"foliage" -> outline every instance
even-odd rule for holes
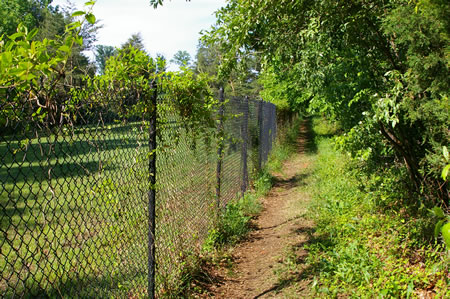
[[[104,74],[106,66],[106,61],[111,57],[116,55],[117,51],[114,47],[110,46],[102,45],[97,45],[95,48],[95,58],[98,72],[101,74]]]
[[[406,207],[401,210],[390,210],[380,209],[379,202],[384,200],[382,196],[393,196],[393,189],[375,193],[365,191],[355,172],[351,169],[352,160],[347,156],[334,150],[332,140],[322,137],[325,132],[316,131],[318,146],[318,154],[316,158],[314,175],[309,183],[313,198],[310,213],[317,226],[312,240],[308,246],[309,253],[307,262],[314,277],[313,287],[318,296],[329,297],[374,297],[379,296],[416,298],[431,290],[439,298],[448,298],[448,258],[442,245],[429,243],[426,230],[434,226],[434,221],[429,216],[426,209],[420,214],[410,214]]]
[[[209,74],[214,80],[212,81],[213,87],[217,88],[224,87],[226,94],[231,94],[234,96],[240,96],[259,97],[259,92],[261,87],[257,79],[259,66],[259,62],[257,57],[253,55],[247,59],[247,63],[240,66],[240,68],[232,71],[226,76],[220,76],[220,68],[223,63],[223,56],[220,48],[218,44],[207,44],[202,41],[200,41],[197,49],[196,60],[193,65],[197,72],[204,72]]]
[[[342,129],[348,133],[341,138],[340,145],[358,159],[367,161],[368,172],[382,171],[390,167],[407,170],[398,172],[406,175],[401,181],[416,197],[427,196],[429,205],[448,204],[447,183],[443,183],[440,177],[441,170],[445,166],[441,154],[442,147],[448,142],[448,93],[450,84],[448,52],[449,46],[449,31],[448,18],[449,4],[445,1],[415,1],[403,0],[381,1],[309,1],[229,0],[227,6],[217,12],[217,23],[205,35],[204,40],[210,44],[217,44],[222,57],[219,74],[225,77],[234,70],[247,63],[247,58],[255,53],[262,59],[262,75],[260,80],[265,88],[262,94],[267,99],[280,100],[292,109],[320,113],[340,122]]]
[[[247,193],[237,200],[227,203],[224,211],[219,217],[216,227],[210,230],[207,238],[202,248],[207,252],[211,252],[226,245],[233,245],[247,235],[250,230],[250,221],[252,217],[257,216],[260,212],[262,207],[258,199],[261,195],[261,191],[254,193]],[[254,184],[266,192],[270,189],[271,183],[265,178],[261,178]]]
[[[232,202],[228,203],[226,207],[220,222],[218,231],[212,230],[212,235],[215,244],[233,244],[247,234],[249,230],[248,224],[251,218],[251,217],[246,214],[243,208],[240,204],[243,201],[239,201],[235,203]]]
[[[140,32],[130,35],[132,36],[124,43],[121,46],[122,49],[126,49],[131,47],[141,51],[144,51],[145,49],[144,42],[142,36]]]
[[[83,52],[87,50],[91,50],[97,39],[97,32],[102,27],[96,19],[92,12],[88,12],[84,15],[70,2],[62,8],[62,13],[57,8],[54,13],[49,14],[44,21],[44,23],[40,28],[38,38],[49,38],[58,39],[60,35],[59,34],[63,29],[65,24],[69,24],[77,20],[78,17],[83,16],[89,21],[83,22],[81,26],[80,35],[83,39],[82,45],[76,45],[72,48],[71,55],[68,62],[68,70],[66,74],[65,82],[73,85],[74,80],[80,80],[85,76],[93,76],[95,72],[95,65],[89,61],[88,57]],[[63,22],[62,30],[60,23]]]
[[[173,59],[169,62],[171,62],[181,67],[182,66],[186,67],[190,65],[191,63],[191,55],[186,51],[185,51],[180,50],[175,53]]]
[[[267,170],[269,173],[278,172],[282,170],[282,166],[283,162],[289,159],[297,150],[297,142],[299,130],[302,119],[297,117],[290,126],[286,128],[285,132],[282,131],[278,133],[281,135],[278,139],[275,146],[271,152],[267,164]]]
[[[303,97],[308,96],[308,94],[297,98],[301,93],[298,89],[300,88],[295,81],[290,80],[289,76],[286,76],[286,73],[282,74],[278,74],[271,68],[266,69],[258,79],[259,83],[264,87],[260,93],[263,100],[274,103],[279,111],[289,110],[302,110],[300,106],[293,103],[289,103],[290,101],[303,102]],[[296,109],[292,109],[293,106]],[[281,78],[278,76],[282,76]]]
[[[248,232],[250,228],[249,226],[251,218],[258,215],[262,208],[258,198],[267,194],[272,187],[273,181],[271,173],[280,170],[282,163],[288,159],[296,150],[295,144],[299,133],[300,119],[295,119],[297,120],[286,129],[286,133],[279,138],[272,151],[269,157],[266,166],[255,176],[253,184],[253,191],[246,193],[240,198],[228,203],[222,215],[220,215],[216,228],[210,230],[208,237],[204,245],[205,251],[213,251],[213,249],[227,245],[232,245],[242,239]]]
[[[56,34],[54,39],[33,40],[40,30],[36,28],[29,32],[26,27],[20,25],[16,34],[4,38],[0,45],[1,64],[0,85],[1,96],[7,99],[0,112],[0,123],[22,123],[26,118],[31,126],[42,125],[49,128],[56,125],[75,124],[82,113],[95,113],[95,109],[92,105],[109,107],[110,112],[132,117],[150,112],[152,109],[148,104],[154,93],[154,87],[158,86],[160,97],[172,98],[171,101],[161,101],[158,118],[163,123],[176,116],[181,118],[186,128],[197,133],[192,135],[194,139],[204,132],[205,128],[216,126],[212,118],[215,107],[215,101],[208,86],[209,78],[204,74],[196,74],[191,70],[175,73],[166,72],[166,61],[162,57],[152,58],[144,51],[143,40],[139,34],[133,35],[114,56],[110,57],[105,64],[104,74],[97,76],[84,76],[84,88],[73,88],[67,95],[67,83],[71,85],[74,72],[78,69],[74,62],[81,60],[74,57],[88,46],[85,36],[90,30],[84,23],[95,24],[96,19],[92,12],[93,1],[86,3],[87,11],[74,11],[68,19],[75,20],[65,26],[64,36],[60,37]],[[113,101],[121,95],[123,100],[134,98],[133,106],[125,108],[121,101]],[[90,109],[86,110],[86,105],[91,105]],[[205,134],[205,139],[212,137]],[[54,14],[59,18],[61,14]]]
[[[7,35],[11,35],[15,33],[19,23],[21,23],[28,28],[34,28],[39,26],[44,21],[46,13],[48,13],[47,8],[52,1],[46,0],[24,0],[20,1],[16,0],[3,0],[0,4],[0,36],[4,34]]]
[[[69,68],[68,63],[75,45],[83,45],[83,39],[81,32],[84,20],[73,22],[65,26],[65,34],[60,38],[55,39],[33,40],[38,32],[37,28],[30,31],[23,25],[19,25],[17,32],[7,38],[3,37],[0,43],[0,96],[6,100],[4,105],[0,111],[0,122],[4,123],[8,120],[14,122],[26,119],[44,121],[51,125],[55,123],[61,112],[59,108],[62,100],[57,95],[60,91],[57,87],[64,79]],[[90,16],[93,2],[88,3],[87,12],[79,12],[78,16]],[[94,20],[86,18],[88,22]]]
[[[441,229],[442,235],[448,250],[450,250],[450,222],[449,222],[444,225],[443,225]]]
[[[150,0],[150,4],[153,8],[157,8],[159,6],[163,4],[164,0]],[[191,0],[186,0],[186,2],[190,1]]]
[[[159,57],[153,58],[143,50],[131,46],[117,50],[117,54],[109,58],[106,62],[104,74],[85,79],[85,86],[80,89],[72,89],[71,94],[73,106],[79,111],[81,106],[88,104],[91,105],[90,111],[95,111],[94,107],[106,107],[112,113],[118,114],[123,119],[148,119],[149,113],[153,112],[155,108],[151,101],[154,96],[158,96],[157,111],[157,120],[160,126],[164,127],[167,123],[176,120],[182,124],[190,133],[191,143],[193,147],[201,136],[208,145],[213,136],[208,128],[215,128],[214,114],[217,104],[209,88],[209,77],[205,74],[196,74],[190,69],[184,69],[179,72],[166,72],[166,60]],[[159,146],[161,150],[180,139],[181,130],[172,130],[170,136],[160,136]],[[163,130],[158,130],[158,134],[162,134]]]
[[[432,216],[435,220],[434,234],[435,238],[438,238],[442,233],[442,236],[443,240],[446,245],[448,250],[450,250],[450,217],[449,215],[445,215],[444,211],[439,207],[437,207],[437,206],[430,210],[431,217]]]

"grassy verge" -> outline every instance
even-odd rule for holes
[[[299,136],[301,122],[302,120],[301,118],[297,118],[294,122],[291,127],[287,128],[279,134],[282,134],[272,150],[263,173],[269,173],[280,172],[282,169],[283,162],[287,160],[296,152],[297,140]]]
[[[230,201],[223,212],[219,217],[215,228],[211,229],[207,238],[204,243],[202,256],[188,270],[191,272],[186,273],[184,284],[188,288],[183,290],[188,294],[204,292],[204,288],[205,284],[212,283],[207,273],[211,267],[223,267],[228,268],[232,274],[232,266],[231,253],[234,245],[243,240],[251,230],[251,220],[261,212],[262,206],[259,199],[268,193],[272,187],[272,177],[271,173],[281,171],[282,165],[296,150],[295,146],[299,131],[300,123],[300,119],[297,119],[291,127],[286,129],[273,148],[266,164],[262,171],[257,174],[253,182],[253,188],[243,196],[237,199]]]
[[[393,298],[450,298],[449,281],[449,255],[441,244],[425,233],[424,228],[430,220],[427,213],[406,214],[394,209],[387,209],[380,204],[380,193],[365,192],[361,180],[356,177],[357,172],[352,167],[352,161],[345,155],[336,151],[332,139],[324,136],[332,131],[324,122],[315,120],[314,128],[318,152],[315,158],[315,171],[309,183],[309,190],[312,196],[312,203],[309,209],[309,214],[318,226],[308,246],[309,254],[306,262],[308,271],[314,278],[312,286],[316,297]]]
[[[298,119],[292,127],[287,129],[274,147],[265,166],[256,176],[253,183],[253,188],[242,197],[228,203],[224,211],[219,218],[217,227],[211,231],[204,247],[208,251],[228,245],[233,245],[245,236],[250,229],[250,220],[254,217],[258,215],[261,210],[261,205],[258,199],[268,193],[272,186],[272,172],[281,171],[281,167],[284,161],[288,159],[296,150],[295,145],[299,130],[300,121]]]

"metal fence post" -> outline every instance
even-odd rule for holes
[[[273,118],[273,107],[270,103],[269,105],[268,122],[269,126],[268,137],[269,144],[268,145],[268,156],[271,151],[272,147],[274,133]]]
[[[248,115],[249,109],[248,100],[248,96],[245,96],[243,102],[243,116],[241,128],[241,133],[242,141],[241,152],[242,174],[242,180],[241,189],[243,195],[246,191],[248,187],[248,170],[247,161],[248,139]]]
[[[219,119],[218,128],[218,136],[219,136],[217,156],[216,179],[216,190],[217,210],[219,213],[220,209],[221,187],[221,177],[223,158],[224,135],[224,127],[223,123],[224,119],[224,89],[222,86],[219,91],[219,108],[218,115]]]
[[[261,171],[262,167],[263,153],[263,122],[263,107],[264,103],[262,99],[258,102],[258,126],[259,132],[258,143],[258,171]]]
[[[277,119],[276,106],[273,106],[272,111],[273,109],[273,135],[272,142],[275,142],[277,137]]]
[[[150,155],[149,160],[149,180],[148,203],[148,292],[149,298],[155,298],[155,263],[156,265],[155,256],[155,225],[156,223],[155,218],[156,192],[155,188],[156,180],[156,157],[157,141],[156,137],[157,121],[157,85],[155,81],[152,84],[153,93],[151,99],[151,103],[149,129],[149,151]]]

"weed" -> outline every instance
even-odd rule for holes
[[[208,235],[203,244],[202,257],[202,263],[210,264],[214,267],[219,266],[228,269],[228,276],[233,276],[233,266],[232,259],[230,254],[231,246],[243,239],[251,229],[251,219],[257,216],[261,212],[262,206],[258,198],[266,195],[272,187],[273,181],[272,172],[281,170],[282,163],[290,157],[296,150],[296,141],[298,137],[301,120],[297,119],[292,126],[282,133],[271,152],[264,168],[254,176],[253,186],[253,190],[246,193],[241,197],[228,202],[226,207],[219,217],[214,228],[209,230]],[[191,287],[191,292],[200,293],[202,292]],[[199,284],[195,280],[192,284],[196,286]]]
[[[315,275],[313,289],[319,297],[344,297],[367,298],[380,297],[411,298],[420,297],[431,291],[436,298],[446,298],[450,297],[448,270],[448,258],[443,245],[432,242],[426,236],[430,221],[428,215],[418,212],[411,214],[406,200],[404,209],[389,209],[389,202],[402,196],[401,192],[390,192],[386,188],[371,192],[366,192],[374,182],[368,178],[364,181],[360,172],[352,165],[353,161],[346,155],[335,151],[332,139],[328,138],[335,129],[321,121],[315,120],[318,152],[315,158],[315,171],[309,188],[313,199],[308,213],[317,225],[313,240],[307,247],[309,251],[307,265]],[[377,178],[381,183],[395,185],[395,177]]]
[[[279,139],[271,153],[269,159],[267,163],[267,171],[270,173],[276,172],[280,172],[284,161],[286,161],[296,150],[297,140],[299,133],[299,129],[302,119],[298,117],[294,122],[292,126],[286,129],[286,130]]]
[[[267,194],[270,190],[272,188],[273,182],[273,178],[271,174],[266,169],[260,173],[254,183],[254,187],[256,194],[256,196],[263,196]]]

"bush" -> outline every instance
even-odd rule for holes
[[[204,250],[210,252],[214,250],[214,248],[219,248],[225,245],[230,245],[234,244],[240,240],[249,232],[250,228],[249,223],[252,217],[257,215],[261,209],[261,205],[258,199],[254,194],[246,193],[243,197],[235,201],[228,203],[223,213],[219,218],[217,227],[210,230],[203,247]]]
[[[386,172],[384,176],[375,175],[367,177],[358,167],[359,161],[354,161],[349,156],[335,151],[333,141],[329,138],[319,138],[318,143],[318,151],[313,179],[310,187],[313,198],[309,213],[317,225],[314,238],[308,247],[309,253],[307,261],[315,275],[313,287],[318,296],[335,297],[394,297],[399,298],[420,297],[423,292],[432,291],[439,298],[447,298],[450,294],[447,288],[449,282],[448,273],[448,258],[443,244],[433,241],[432,231],[434,220],[429,215],[427,207],[410,209],[407,200],[396,179],[395,173]],[[403,203],[401,208],[397,207],[399,202]]]

